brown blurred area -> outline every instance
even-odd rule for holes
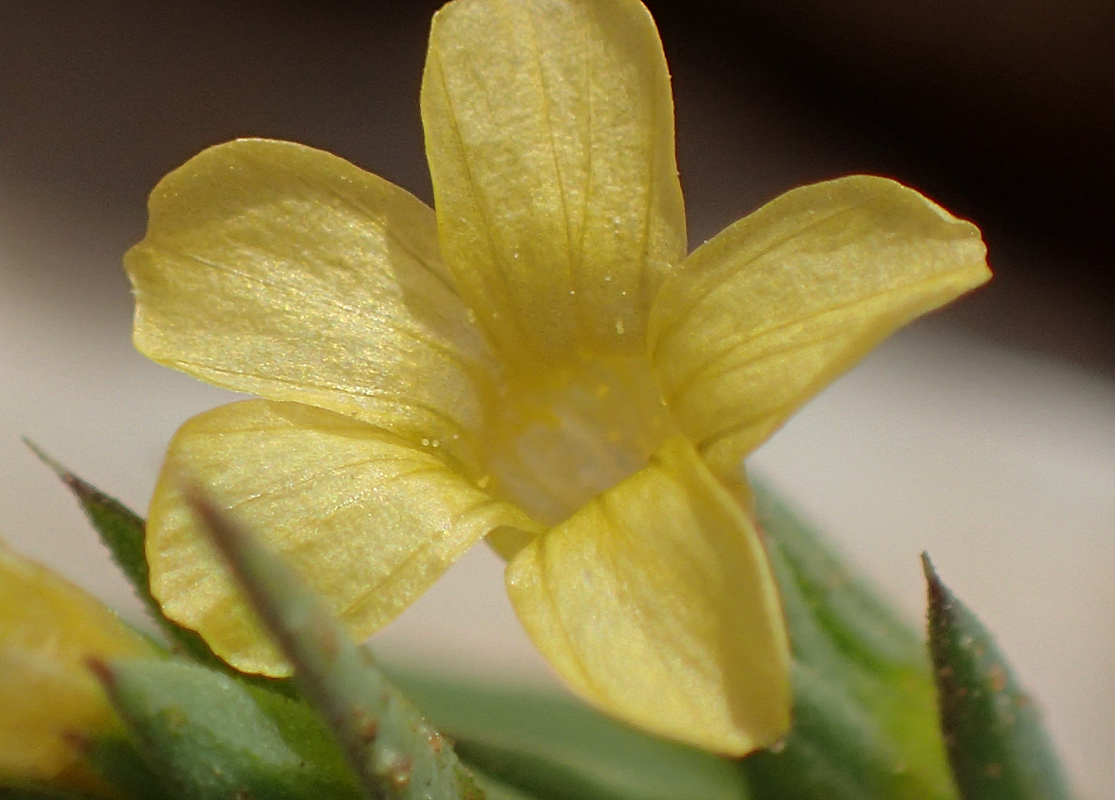
[[[1115,226],[1115,147],[1115,5],[1105,0],[997,0],[885,3],[880,0],[659,0],[649,3],[659,20],[676,87],[679,158],[695,242],[793,185],[855,171],[898,177],[984,227],[997,277],[993,285],[948,312],[950,320],[1009,342],[1115,374],[1115,292],[1108,239]],[[36,225],[46,216],[62,226],[105,226],[121,251],[142,235],[145,196],[158,178],[210,143],[247,135],[294,139],[335,152],[429,199],[417,102],[427,20],[438,3],[196,1],[189,3],[79,2],[62,4],[0,2],[0,182],[8,194],[26,199],[8,213]],[[73,262],[59,279],[126,293],[124,280],[113,265]]]
[[[995,287],[977,295],[954,312],[985,334],[1115,372],[1115,260],[1110,243],[1115,221],[1115,4],[1107,0],[910,0],[899,3],[870,0],[699,0],[704,25],[717,32],[718,58],[728,62],[733,51],[752,54],[733,72],[761,71],[818,120],[818,130],[837,139],[858,168],[897,176],[931,194],[954,212],[976,220],[985,231],[997,277]],[[681,10],[686,4],[660,3]]]

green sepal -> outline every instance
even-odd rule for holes
[[[392,678],[438,727],[456,742],[457,753],[472,768],[507,787],[539,800],[680,800],[744,800],[748,797],[745,782],[733,763],[713,755],[636,731],[575,700],[552,693],[483,685],[393,670]]]
[[[273,689],[289,696],[297,694],[288,681],[240,673],[214,654],[202,637],[192,630],[179,625],[164,614],[160,605],[150,592],[149,571],[145,551],[145,521],[123,504],[74,474],[25,438],[26,445],[48,466],[53,470],[74,495],[115,562],[129,581],[150,617],[164,634],[175,652],[186,656],[203,665],[218,669],[254,685]]]
[[[322,797],[356,800],[362,795],[327,729],[311,708],[267,689],[247,685],[222,672],[185,661],[139,659],[94,665],[115,710],[134,738],[147,767],[175,797],[185,800],[226,800],[232,796],[292,800],[318,800]]]
[[[379,800],[481,800],[483,794],[450,745],[377,668],[369,651],[358,647],[320,601],[281,560],[256,541],[254,537],[196,491],[187,489],[189,501],[200,522],[220,551],[263,623],[294,668],[295,679],[307,700],[318,709],[337,738],[368,798]]]
[[[120,502],[83,480],[51,457],[29,440],[24,439],[25,443],[40,460],[54,471],[67,488],[72,492],[116,564],[128,580],[151,618],[167,636],[174,648],[202,663],[217,667],[220,662],[201,638],[193,631],[183,628],[165,616],[149,589],[149,570],[145,553],[145,524],[143,519]]]
[[[770,491],[756,485],[756,513],[766,536],[767,550],[780,588],[793,651],[794,719],[790,734],[779,746],[744,759],[741,764],[755,798],[930,800],[952,800],[955,796],[936,722],[933,681],[926,651],[913,627],[904,623],[862,578],[852,572],[823,538],[789,512]]]
[[[927,555],[921,556],[927,582],[929,641],[937,684],[941,727],[955,781],[964,800],[1066,800],[1071,797],[1062,769],[1047,736],[1037,707],[1019,685],[994,640],[973,613],[940,581]]]

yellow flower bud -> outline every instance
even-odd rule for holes
[[[78,741],[116,730],[119,724],[99,684],[86,665],[88,660],[152,655],[154,647],[93,597],[35,562],[19,557],[0,542],[0,783],[37,783],[103,795],[110,794],[92,770],[83,763]]]

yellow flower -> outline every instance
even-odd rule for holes
[[[242,669],[278,674],[284,670],[200,536],[175,485],[178,471],[201,477],[294,565],[359,636],[368,635],[394,618],[472,544],[486,537],[507,560],[507,591],[525,630],[563,678],[591,702],[643,728],[722,753],[741,754],[781,737],[789,724],[788,647],[777,592],[750,511],[741,461],[800,405],[897,327],[988,278],[979,232],[908,189],[881,178],[854,177],[792,191],[732,226],[687,257],[684,213],[674,154],[672,103],[667,70],[653,20],[636,0],[457,0],[434,17],[420,101],[437,213],[406,192],[331,155],[295,144],[246,139],[207,150],[164,179],[151,195],[148,236],[125,259],[136,293],[135,344],[151,358],[219,385],[267,398],[222,407],[187,422],[174,440],[150,510],[148,550],[154,591],[169,615],[201,633],[219,654]]]
[[[105,786],[82,760],[69,736],[104,734],[121,728],[102,690],[87,667],[86,660],[153,655],[153,647],[94,598],[38,564],[19,557],[0,542],[0,784],[31,782],[105,795]]]

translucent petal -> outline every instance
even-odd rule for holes
[[[637,0],[603,3],[584,0],[457,0],[435,15],[422,89],[422,112],[444,256],[462,293],[509,361],[560,360],[575,352],[642,352],[647,313],[663,274],[683,258],[686,244],[684,212],[674,155],[673,115],[668,73],[653,20]]]
[[[153,647],[97,600],[36,563],[20,558],[0,543],[0,753],[0,782],[36,780],[67,784],[76,789],[93,789],[93,777],[77,766],[76,750],[66,736],[76,734],[100,734],[119,726],[102,691],[85,664],[87,659],[153,655]]]
[[[221,407],[186,422],[173,441],[149,511],[147,548],[152,590],[169,616],[200,633],[218,654],[242,670],[282,675],[287,669],[261,632],[184,504],[179,485],[184,475],[201,482],[252,530],[260,531],[361,639],[386,624],[429,587],[468,547],[499,526],[532,526],[531,522],[513,507],[493,500],[457,473],[433,449],[416,448],[397,436],[349,418],[300,404],[250,401]]]
[[[274,399],[298,401],[380,423],[390,418],[392,430],[415,441],[424,437],[458,445],[479,423],[481,411],[476,382],[490,367],[490,354],[477,327],[472,324],[438,256],[436,225],[432,211],[413,196],[335,156],[300,145],[264,140],[241,140],[208,149],[162,180],[151,195],[147,236],[124,260],[136,292],[135,343],[150,358],[221,386]]]
[[[651,353],[668,404],[679,424],[719,474],[735,473],[740,459],[765,439],[798,407],[900,326],[986,281],[990,275],[979,230],[957,219],[916,192],[887,179],[856,176],[792,190],[738,222],[694,252],[664,286],[652,314]]]
[[[571,369],[556,368],[507,382],[493,410],[481,455],[492,479],[488,490],[527,511],[534,519],[551,526],[563,521],[595,496],[641,469],[666,438],[676,433],[647,358],[597,358]]]
[[[522,550],[507,567],[509,594],[520,620],[538,648],[572,687],[602,709],[644,729],[717,752],[739,756],[783,736],[789,723],[788,645],[776,587],[755,528],[685,440],[676,437],[665,444],[646,468],[604,494]]]

